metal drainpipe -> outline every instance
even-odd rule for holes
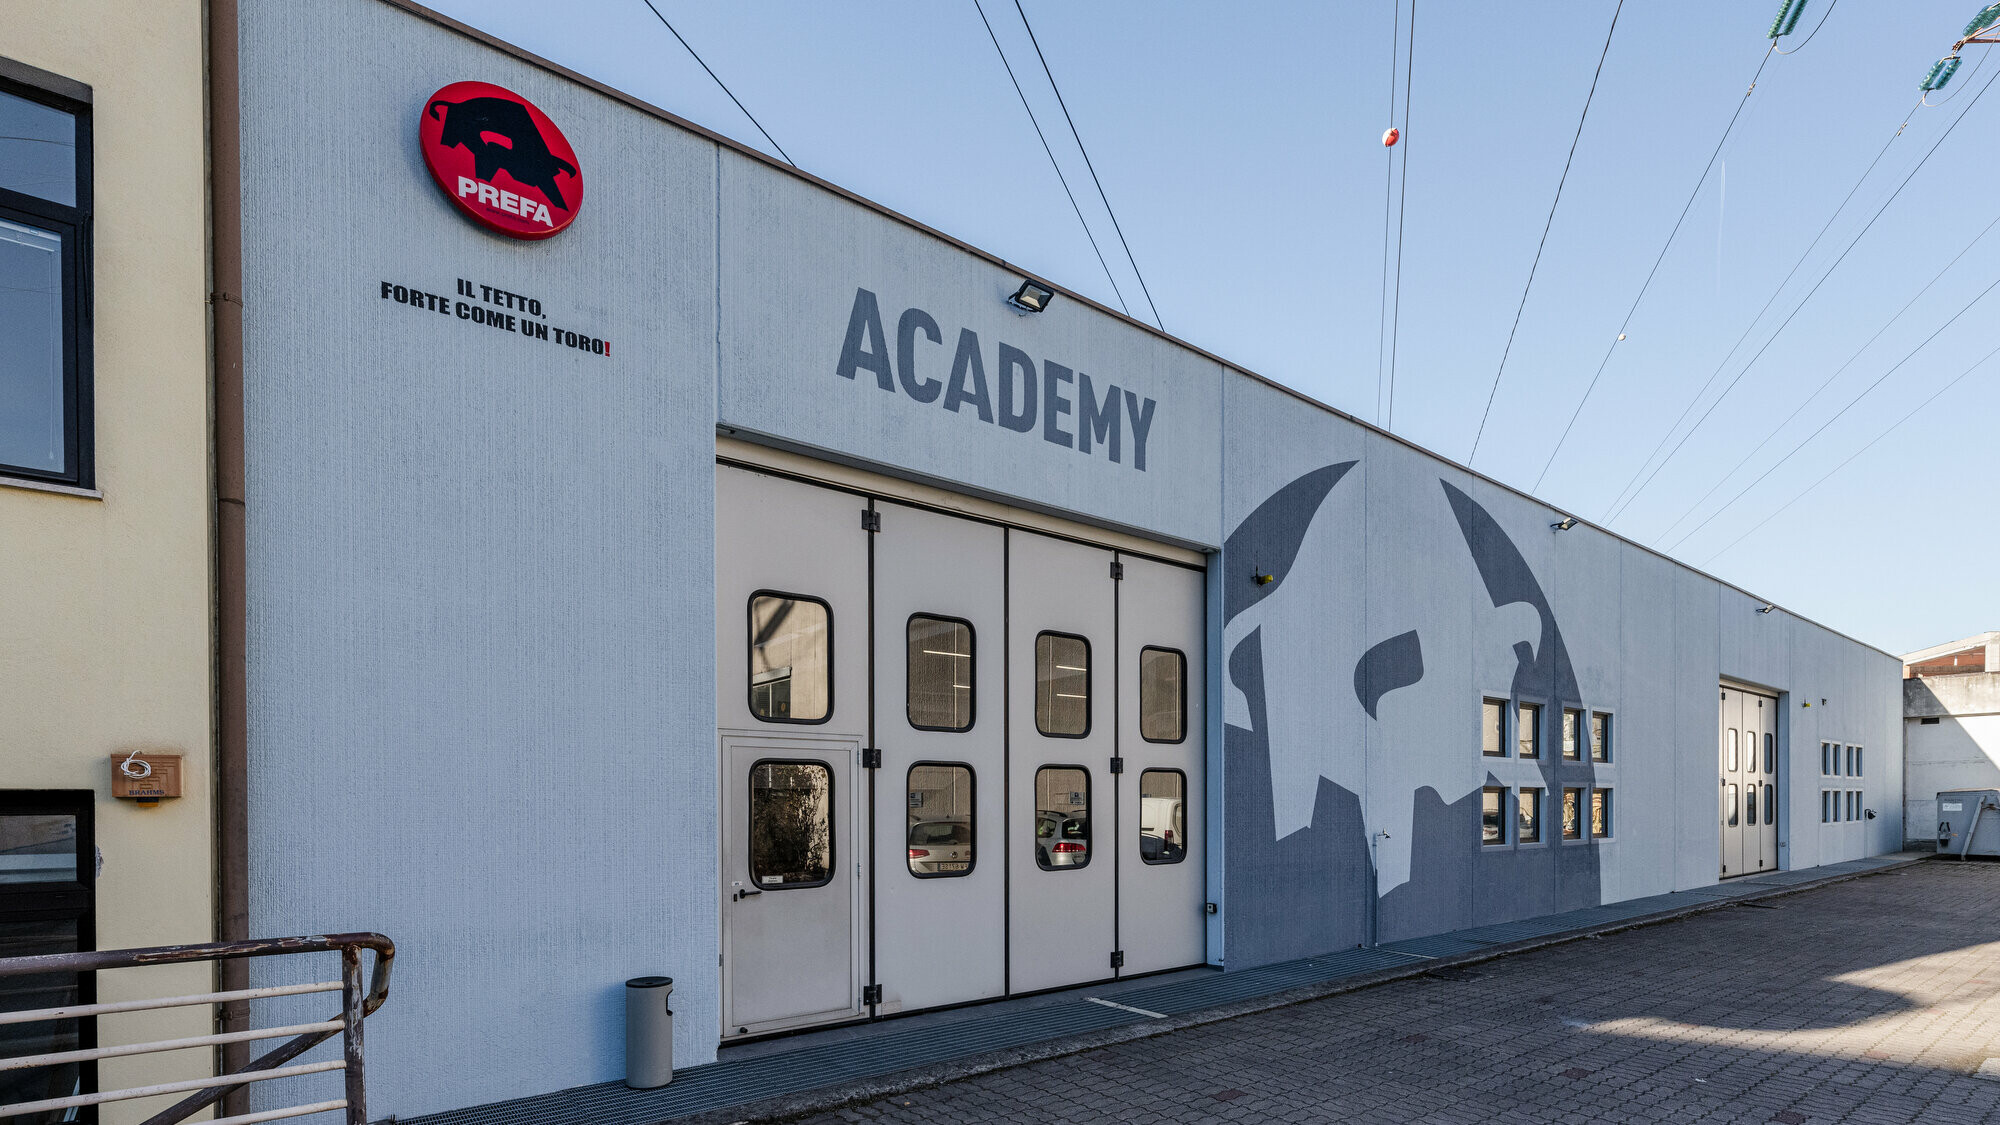
[[[217,939],[235,942],[248,939],[248,831],[246,664],[247,623],[244,490],[242,339],[241,181],[238,10],[236,0],[207,0],[207,92],[209,127],[211,393],[214,508],[216,769]],[[248,987],[248,962],[232,958],[218,964],[218,988],[231,991]],[[224,1032],[249,1028],[248,1004],[239,1000],[222,1006],[218,1024]],[[222,1069],[233,1072],[249,1060],[251,1043],[222,1046]],[[247,1111],[247,1093],[240,1089],[224,1099],[224,1113],[232,1115]]]

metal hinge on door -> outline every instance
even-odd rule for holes
[[[1110,759],[1109,772],[1113,774],[1122,774],[1124,771],[1124,759],[1121,757],[1113,757]]]
[[[1119,559],[1113,559],[1110,563],[1110,578],[1113,580],[1121,580],[1125,577],[1124,568],[1124,564]]]
[[[863,748],[861,752],[863,769],[877,769],[882,767],[882,750],[878,748]]]
[[[1110,955],[1110,967],[1114,969],[1119,969],[1123,967],[1124,963],[1124,956],[1122,950],[1112,951]]]
[[[881,532],[881,513],[871,508],[861,510],[861,524],[864,531]]]
[[[862,995],[862,1003],[866,1005],[876,1005],[882,1003],[883,997],[883,989],[880,983],[865,986]]]

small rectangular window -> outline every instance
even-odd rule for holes
[[[1481,718],[1481,734],[1482,756],[1505,757],[1505,701],[1489,698],[1482,701]]]
[[[830,717],[832,704],[831,613],[827,603],[817,598],[761,591],[749,600],[749,701],[752,714],[762,721],[788,723],[823,723]]]
[[[1562,759],[1574,761],[1581,760],[1583,732],[1582,712],[1572,709],[1564,709],[1562,713]]]
[[[1848,803],[1848,817],[1850,821],[1860,820],[1860,801],[1861,795],[1860,791],[1850,791]]]
[[[1484,787],[1481,793],[1481,839],[1483,845],[1499,845],[1505,843],[1505,815],[1504,806],[1506,790],[1502,787]]]
[[[1562,838],[1566,840],[1583,839],[1583,788],[1565,788],[1562,792]]]
[[[918,762],[911,767],[906,781],[908,870],[918,878],[955,877],[969,874],[976,860],[974,771],[968,766],[955,763]]]
[[[921,730],[959,732],[971,729],[974,720],[975,686],[974,632],[970,623],[959,619],[912,614],[906,625],[907,659],[907,719],[913,728]]]
[[[1830,776],[1832,772],[1830,744],[1822,741],[1821,748],[1821,766],[1822,776]]]
[[[1088,734],[1090,726],[1090,692],[1089,643],[1083,637],[1045,631],[1037,635],[1035,649],[1036,671],[1036,726],[1041,734],[1054,737],[1082,738]]]
[[[1540,719],[1542,708],[1540,704],[1522,702],[1518,705],[1517,728],[1518,756],[1523,759],[1535,759],[1540,757],[1541,737]]]
[[[1735,728],[1727,728],[1725,739],[1724,771],[1733,773],[1738,771],[1740,766],[1740,744],[1739,730]]]
[[[1741,797],[1740,786],[1736,784],[1730,784],[1727,789],[1726,803],[1727,825],[1731,827],[1741,826],[1741,810],[1740,805]]]
[[[1610,763],[1613,755],[1613,716],[1607,713],[1593,712],[1591,719],[1591,756],[1593,761],[1601,763]]]
[[[1773,733],[1768,732],[1764,733],[1764,772],[1772,774],[1776,772],[1775,740]]]
[[[1764,824],[1769,825],[1775,824],[1775,787],[1767,783],[1764,787]]]
[[[1517,794],[1517,841],[1523,844],[1540,842],[1541,804],[1543,790],[1539,788],[1521,788]]]
[[[1830,823],[1832,818],[1831,811],[1830,791],[1822,790],[1821,797],[1821,819],[1822,823]]]
[[[1592,789],[1591,800],[1590,833],[1593,838],[1606,838],[1612,836],[1612,790],[1601,789]]]
[[[1148,646],[1140,650],[1140,734],[1145,741],[1159,743],[1179,743],[1185,739],[1186,691],[1186,657],[1178,650]]]
[[[1149,864],[1167,864],[1183,862],[1186,852],[1186,777],[1180,770],[1146,769],[1140,775],[1139,849],[1142,861]]]
[[[831,882],[834,862],[832,826],[833,808],[833,780],[830,768],[822,762],[761,760],[751,767],[750,779],[750,863],[753,881],[761,889],[790,889],[824,885]]]
[[[0,473],[87,486],[94,484],[89,449],[91,429],[90,375],[85,358],[90,329],[87,236],[91,215],[89,164],[90,108],[35,89],[0,82],[0,339],[5,341],[0,367]]]
[[[1849,744],[1846,748],[1846,776],[1858,776],[1856,747]]]
[[[1051,871],[1083,868],[1090,860],[1090,780],[1088,771],[1079,766],[1044,766],[1036,772],[1036,826],[1034,842],[1036,862],[1041,869]]]
[[[1745,822],[1753,826],[1759,823],[1758,816],[1758,805],[1759,783],[1751,782],[1744,788]]]

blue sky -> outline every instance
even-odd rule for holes
[[[1737,502],[1672,546],[2000,277],[2000,228],[1978,242],[1895,323],[1889,319],[1994,220],[2000,93],[1972,105],[2000,62],[1979,71],[1976,45],[1939,107],[1912,111],[1923,72],[1955,39],[1977,3],[1811,1],[1787,55],[1774,58],[1538,495],[1598,523],[1886,142],[1879,164],[1689,417],[1690,423],[1762,348],[1735,388],[1610,528],[1894,652],[2000,626],[2000,498],[1995,492],[2000,356],[1801,498],[1796,496],[1990,351],[2000,290],[1974,307]],[[1378,413],[1386,126],[1402,126],[1409,156],[1393,430],[1456,461],[1468,456],[1616,1],[1507,5],[1419,1],[1409,119],[1389,116],[1392,1],[1240,4],[1022,1],[1169,332],[1371,421]],[[969,0],[829,4],[782,0],[713,4],[654,1],[801,167],[1111,305],[1118,304]],[[1474,466],[1518,487],[1532,488],[1768,46],[1763,34],[1778,4],[1626,3]],[[438,10],[748,144],[770,147],[639,0],[431,0]],[[1135,315],[1149,316],[1010,0],[984,3]],[[1826,270],[1961,111],[1969,114],[1832,273]],[[1795,409],[1799,416],[1703,504],[1696,502]]]

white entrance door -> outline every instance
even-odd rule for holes
[[[1011,992],[1020,993],[1097,981],[1114,975],[1118,827],[1116,778],[1110,773],[1115,744],[1116,622],[1112,552],[1027,532],[1009,531],[1009,846],[1009,955]]]
[[[856,742],[807,738],[753,738],[725,736],[724,1003],[728,1032],[742,1036],[860,1016],[857,841],[856,759],[860,748]]]
[[[1777,698],[1730,687],[1720,688],[1719,761],[1719,790],[1720,875],[1732,877],[1778,869],[1778,805]]]
[[[1203,573],[1121,554],[1123,579],[1118,582],[1118,723],[1123,772],[1117,775],[1119,940],[1124,975],[1199,964],[1205,956],[1204,808]]]
[[[881,1013],[993,998],[1005,994],[1006,851],[1003,834],[1005,797],[1005,532],[996,526],[879,500],[880,532],[875,537],[875,744],[881,749],[881,768],[871,771],[875,788],[875,979],[882,988]]]

